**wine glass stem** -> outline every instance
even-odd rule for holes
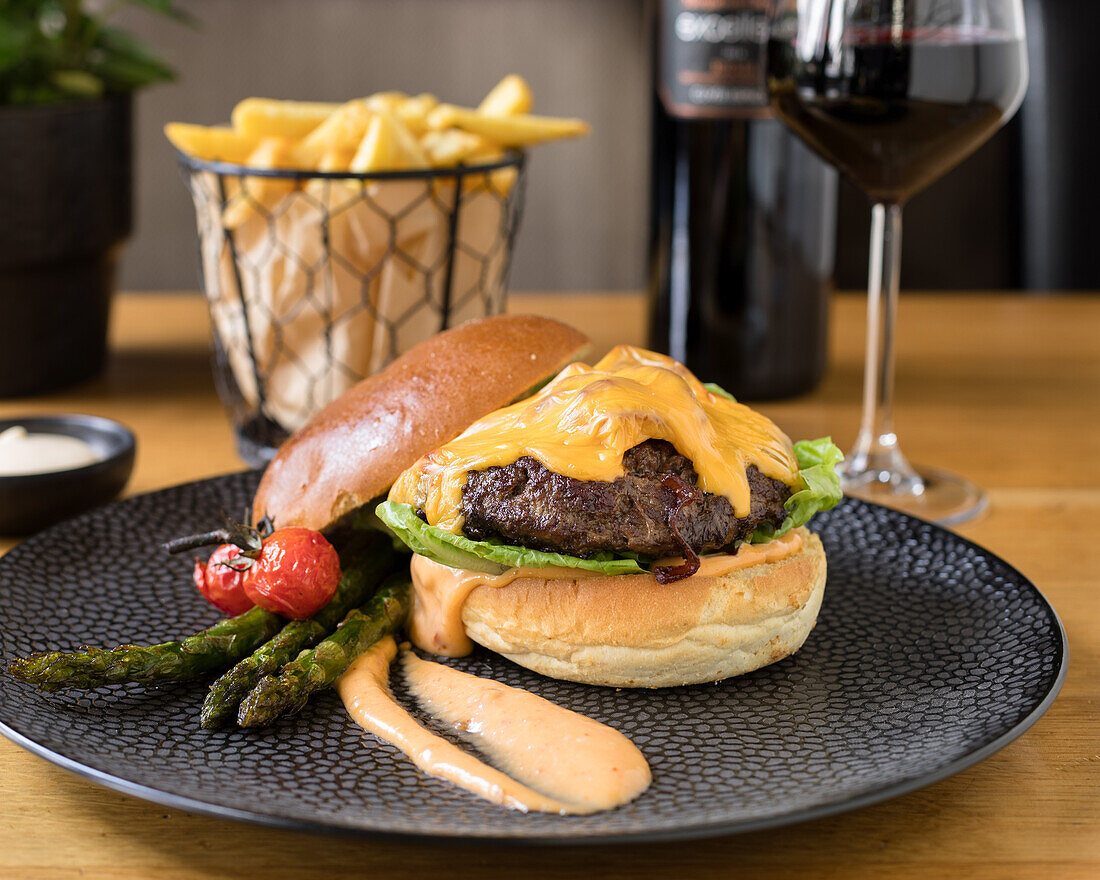
[[[868,294],[867,335],[862,418],[857,440],[842,469],[842,478],[852,487],[874,483],[887,484],[897,493],[921,494],[924,484],[900,450],[893,423],[893,409],[896,317],[898,304],[901,248],[901,205],[877,203],[872,210]]]

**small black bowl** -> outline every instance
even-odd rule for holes
[[[27,535],[95,506],[108,502],[120,493],[131,475],[135,459],[136,441],[132,432],[120,423],[102,417],[78,414],[0,418],[0,432],[15,426],[23,426],[30,433],[51,433],[79,438],[91,446],[99,460],[88,465],[63,471],[0,477],[0,535],[11,536]]]

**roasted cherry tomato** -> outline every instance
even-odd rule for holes
[[[197,589],[210,603],[231,616],[235,616],[249,610],[255,604],[246,594],[244,586],[244,570],[250,560],[242,557],[240,548],[232,544],[222,544],[214,551],[206,563],[196,558],[193,576]]]
[[[287,618],[300,619],[310,617],[326,605],[335,593],[341,576],[338,554],[331,544],[317,531],[298,527],[291,527],[276,530],[263,541],[259,557],[254,559],[244,578],[244,590],[252,603]]]

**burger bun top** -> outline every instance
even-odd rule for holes
[[[533,315],[509,315],[473,320],[421,342],[380,372],[359,382],[325,407],[282,445],[262,478],[253,503],[253,520],[268,515],[278,527],[299,526],[323,530],[387,491],[398,475],[427,453],[456,437],[476,420],[519,399],[585,353],[590,342],[584,334],[554,319]]]

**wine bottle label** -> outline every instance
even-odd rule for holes
[[[669,115],[688,118],[759,118],[771,115],[764,79],[767,0],[659,0],[657,23],[658,68],[657,79],[659,95]]]

